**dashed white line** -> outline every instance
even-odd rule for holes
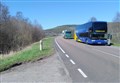
[[[66,54],[64,55],[68,58],[70,57]]]
[[[109,53],[96,49],[94,49],[94,50],[107,54],[115,57],[120,58],[119,56]]]
[[[80,69],[77,70],[82,74],[84,78],[87,78],[87,75]]]
[[[70,61],[73,65],[74,64],[76,63],[74,61],[70,59]]]
[[[87,75],[80,69],[77,70],[82,74],[84,78],[87,78]],[[59,48],[64,54],[65,52],[60,46],[56,40],[55,41],[55,42]],[[71,58],[70,61],[72,64],[76,64],[75,63]],[[65,54],[66,57],[69,58],[69,55]]]
[[[60,46],[56,40],[55,41],[55,42],[59,48],[64,54],[65,52]]]

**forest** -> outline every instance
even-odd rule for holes
[[[38,41],[43,38],[45,37],[44,30],[43,30],[41,25],[36,21],[33,23],[26,17],[24,17],[23,13],[19,11],[15,13],[17,14],[15,16],[11,16],[9,10],[9,8],[5,5],[1,3],[0,4],[0,11],[1,9],[0,14],[0,54],[7,54],[11,51],[18,51],[31,44]]]

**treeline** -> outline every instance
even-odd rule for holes
[[[108,33],[112,35],[112,41],[113,43],[117,43],[120,44],[120,22],[109,22],[108,25]]]
[[[55,27],[54,28],[45,30],[46,37],[47,36],[56,36],[62,33],[63,30],[70,30],[74,31],[74,30],[77,25],[73,24],[75,25],[63,25]]]
[[[16,51],[20,50],[26,46],[30,45],[30,44],[35,42],[38,41],[44,37],[44,31],[42,29],[41,24],[40,26],[37,22],[35,23],[34,24],[29,21],[29,19],[24,17],[22,13],[23,12],[18,12],[17,11],[16,16],[11,16],[9,13],[8,7],[0,3],[0,54],[3,53],[1,54],[9,53],[11,51]]]

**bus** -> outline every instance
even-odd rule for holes
[[[69,30],[64,30],[63,33],[63,37],[66,39],[72,39],[73,37],[73,32]]]
[[[107,22],[96,21],[94,22],[90,22],[80,25],[77,26],[74,33],[74,40],[88,44],[102,44],[106,45],[107,43],[107,38],[105,36],[107,33]]]

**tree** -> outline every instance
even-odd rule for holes
[[[90,20],[92,22],[97,21],[96,17],[91,17]]]
[[[8,12],[8,7],[4,5],[1,3],[0,4],[0,22],[4,22],[9,21],[8,19],[10,18],[9,11]]]
[[[114,16],[113,22],[120,22],[120,13],[118,11],[115,17]]]
[[[23,20],[23,18],[24,20],[23,15],[21,11],[18,11],[16,14],[16,18],[20,20]]]
[[[1,9],[0,14],[0,53],[5,54],[5,53],[9,53],[11,51],[16,51],[20,50],[25,47],[31,44],[32,43],[36,42],[43,38],[44,36],[44,30],[43,32],[41,25],[36,21],[34,26],[31,22],[30,22],[28,18],[23,17],[23,16],[22,12],[18,12],[17,11],[16,16],[11,16],[9,13],[8,7],[0,3],[0,11]]]
[[[9,28],[8,28],[10,24],[10,17],[8,9],[9,8],[1,3],[0,4],[0,52],[2,52],[2,54],[5,50],[7,53],[10,48],[10,46],[9,48],[10,43],[9,41],[12,39],[9,37],[11,35],[7,33],[9,33],[11,29]]]

